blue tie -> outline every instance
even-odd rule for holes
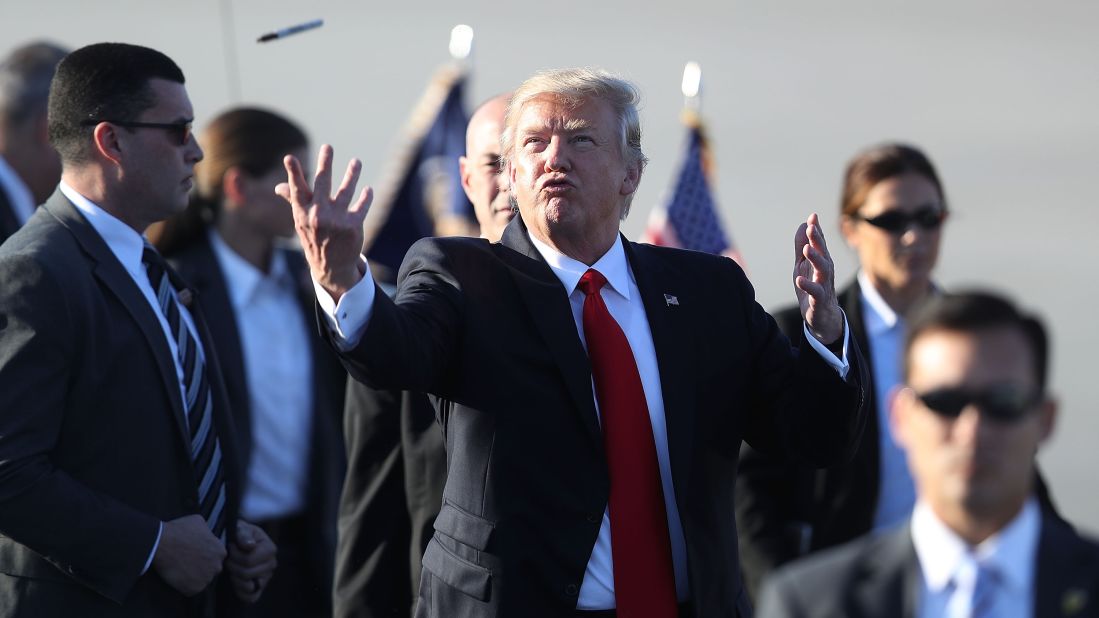
[[[142,259],[159,305],[177,345],[178,359],[183,369],[184,408],[186,415],[189,434],[191,459],[196,479],[200,510],[212,533],[224,541],[226,489],[221,461],[222,453],[216,430],[213,426],[212,400],[204,362],[199,352],[199,343],[182,318],[176,291],[171,281],[166,263],[154,247],[146,243]]]
[[[992,618],[997,615],[994,610],[996,593],[1000,583],[1000,575],[997,569],[991,565],[978,563],[971,604],[971,618]]]

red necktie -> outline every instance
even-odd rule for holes
[[[641,379],[628,340],[604,303],[599,290],[608,282],[600,272],[590,269],[580,278],[579,287],[586,295],[583,307],[583,325],[601,417],[610,482],[609,510],[616,609],[617,616],[636,618],[645,617],[674,617],[678,615],[675,583],[666,511],[654,439]]]

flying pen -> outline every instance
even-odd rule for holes
[[[264,34],[256,40],[261,43],[279,39],[305,31],[320,27],[324,24],[323,19],[317,19]]]

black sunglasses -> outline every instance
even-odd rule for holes
[[[941,226],[946,217],[946,212],[941,209],[933,207],[925,207],[910,213],[897,210],[890,211],[874,217],[867,217],[856,213],[854,217],[881,229],[894,234],[902,234],[912,226],[916,225],[925,230],[935,230]]]
[[[187,144],[190,139],[192,132],[193,119],[169,123],[165,123],[130,121],[94,120],[86,120],[82,122],[82,126],[93,126],[103,122],[108,122],[115,125],[130,129],[141,128],[152,128],[166,130],[172,133],[178,144],[182,146]]]
[[[1006,423],[1018,421],[1028,414],[1035,405],[1041,401],[1042,397],[1041,393],[1030,390],[1011,384],[1003,384],[976,391],[959,388],[942,388],[923,393],[915,393],[915,397],[925,406],[937,414],[945,418],[957,418],[968,405],[974,404],[982,414],[995,421]]]

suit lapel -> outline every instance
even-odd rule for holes
[[[1092,598],[1099,565],[1094,549],[1090,547],[1068,526],[1052,519],[1043,512],[1038,544],[1035,580],[1035,616],[1050,617],[1095,616],[1099,611],[1099,599]]]
[[[654,345],[659,372],[674,487],[681,505],[687,494],[691,449],[694,441],[695,403],[692,395],[694,391],[690,388],[692,367],[692,340],[693,334],[685,310],[679,307],[679,298],[690,301],[677,286],[683,279],[668,271],[664,261],[659,260],[651,249],[622,239],[625,252],[641,296]]]
[[[598,448],[602,449],[602,435],[596,414],[592,387],[590,363],[578,336],[566,290],[530,241],[520,217],[516,217],[505,230],[499,255],[508,266],[519,293],[532,317],[531,321],[554,358],[580,414],[585,427]]]
[[[161,381],[169,396],[180,440],[188,450],[188,431],[182,405],[182,395],[174,361],[163,330],[155,313],[130,276],[100,236],[59,190],[42,206],[72,233],[94,264],[93,273],[120,302],[143,334],[152,352]]]
[[[916,614],[921,583],[918,562],[912,540],[909,526],[905,525],[887,533],[872,549],[860,572],[852,582],[849,601],[844,614],[854,616],[896,616],[902,618],[914,618]]]
[[[234,311],[228,293],[228,287],[221,268],[204,232],[195,244],[169,259],[180,275],[197,293],[206,316],[205,320],[210,340],[203,342],[208,354],[216,352],[226,389],[230,410],[234,418],[242,461],[249,461],[251,439],[250,402],[245,373],[241,342]]]

